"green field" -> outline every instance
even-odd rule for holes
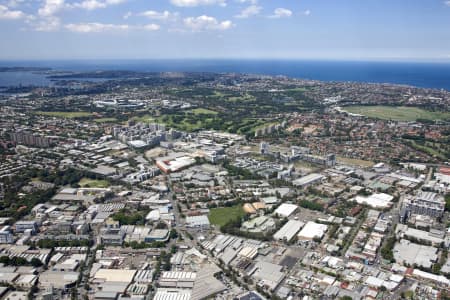
[[[434,121],[435,120],[450,120],[450,112],[442,112],[428,111],[420,108],[414,107],[408,107],[400,106],[396,107],[390,106],[350,106],[343,109],[346,111],[351,113],[360,114],[372,118],[376,118],[385,120],[406,121],[414,121],[418,119],[422,119]]]
[[[195,115],[202,115],[200,114],[209,115],[217,115],[218,113],[218,112],[211,110],[203,108],[197,108],[195,109],[190,110],[187,112],[193,113]]]
[[[209,216],[208,216],[211,223],[211,224],[218,225],[219,227],[224,225],[231,220],[232,220],[243,217],[245,214],[244,210],[241,208],[243,207],[239,205],[237,206],[218,208],[214,208],[210,210]]]
[[[209,128],[208,124],[213,120],[214,116],[212,113],[208,115],[199,113],[197,114],[193,113],[191,118],[188,114],[184,113],[181,115],[177,114],[167,115],[157,117],[153,117],[149,115],[145,115],[140,117],[135,117],[133,118],[136,122],[165,124],[168,127],[190,132],[203,128]]]
[[[105,188],[109,186],[109,182],[106,180],[99,180],[87,178],[85,177],[80,180],[78,184],[82,187],[91,188]]]
[[[154,123],[159,121],[155,118],[149,115],[146,115],[138,117],[136,116],[131,119],[137,122],[150,123]]]
[[[257,130],[258,129],[265,128],[263,127],[268,127],[272,125],[276,125],[281,123],[279,122],[267,122],[269,123],[264,123],[260,125],[253,127],[253,129],[251,131],[253,132]]]
[[[235,103],[238,102],[242,103],[245,102],[250,102],[255,101],[255,97],[254,96],[247,93],[243,94],[245,95],[239,96],[234,96],[230,97],[225,101]]]
[[[92,113],[88,112],[79,112],[81,111],[73,112],[51,111],[37,111],[36,114],[40,115],[56,117],[63,118],[79,118],[88,117],[92,116]]]
[[[106,123],[115,122],[118,120],[115,118],[100,118],[93,120],[97,123]]]
[[[447,158],[448,152],[440,147],[433,147],[433,144],[428,142],[422,143],[417,142],[413,140],[406,140],[406,144],[413,148],[417,150],[425,153],[431,156],[437,157],[438,158],[442,160],[446,160]]]

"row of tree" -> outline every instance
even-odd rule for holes
[[[41,266],[44,264],[43,263],[40,259],[36,258],[32,258],[31,261],[26,260],[25,258],[21,257],[14,256],[14,257],[5,256],[1,256],[0,259],[0,263],[6,266],[32,266],[36,268]]]

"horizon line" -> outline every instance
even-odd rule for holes
[[[181,61],[185,60],[192,61],[303,61],[318,62],[322,61],[341,62],[387,62],[394,63],[392,62],[405,63],[450,63],[450,58],[303,58],[300,57],[296,58],[272,57],[257,57],[253,58],[245,57],[204,57],[206,58],[198,57],[163,57],[159,58],[0,58],[0,63],[5,62],[65,62],[70,61],[77,62],[84,62],[99,61],[101,62],[112,61]]]

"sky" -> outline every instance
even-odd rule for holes
[[[222,58],[239,59],[300,59],[450,61],[450,1],[440,0],[0,0],[0,60],[105,59]]]

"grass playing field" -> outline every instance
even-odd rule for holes
[[[109,186],[109,185],[108,181],[104,180],[98,180],[87,178],[82,178],[79,182],[78,184],[82,187],[91,188],[105,188]]]
[[[352,113],[360,114],[372,118],[376,118],[385,120],[406,121],[414,121],[418,119],[432,120],[450,120],[450,112],[442,112],[428,111],[420,108],[414,107],[408,107],[400,106],[396,107],[390,106],[350,106],[343,109],[346,111]]]
[[[106,123],[115,122],[118,120],[115,118],[100,118],[93,120],[97,123]]]
[[[202,114],[207,115],[217,115],[218,113],[218,112],[211,110],[203,108],[195,108],[197,109],[193,109],[188,112],[195,114],[196,115]]]
[[[88,112],[72,112],[52,111],[39,111],[35,113],[39,115],[40,115],[56,117],[63,118],[77,118],[88,117],[92,116],[92,113]]]
[[[240,205],[238,206],[227,207],[219,208],[214,208],[210,210],[209,216],[208,216],[211,223],[215,225],[222,226],[224,225],[231,220],[232,220],[243,217],[246,214]]]

